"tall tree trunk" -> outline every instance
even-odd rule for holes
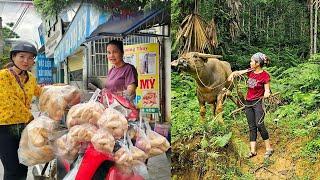
[[[242,28],[245,33],[245,18],[244,13],[241,14],[243,14],[242,19]],[[243,7],[243,12],[247,12],[246,11],[246,5],[244,2]]]
[[[267,16],[267,25],[266,29],[267,33],[266,31],[266,37],[268,43],[269,35],[269,16]]]
[[[319,0],[316,0],[315,7],[315,13],[314,11],[315,15],[314,22],[314,28],[313,26],[314,30],[314,34],[313,39],[314,37],[313,44],[313,53],[316,54],[317,52],[317,22],[318,10]]]
[[[261,13],[262,11],[259,7],[258,11],[259,17],[258,21],[259,35],[261,37],[262,30],[263,26],[262,28],[262,21],[261,23],[262,19],[262,15],[261,17],[262,14]]]
[[[250,19],[251,15],[251,6],[249,6],[249,11],[248,15],[249,13],[248,27],[248,43],[250,47],[251,40],[250,42],[251,36],[251,17]]]
[[[309,8],[310,12],[310,55],[314,54],[313,53],[313,0],[310,0]]]
[[[277,22],[273,21],[273,27],[272,38],[276,37],[275,36],[275,33],[276,23]]]
[[[303,35],[303,23],[304,23],[303,19],[303,15],[300,15],[300,32],[299,39],[301,39]]]
[[[295,21],[295,19],[293,19],[293,24],[290,24],[290,39],[292,40],[294,36],[294,30],[293,32]]]
[[[273,25],[272,34],[272,38],[276,37],[275,36],[276,20],[277,19],[273,18]],[[275,16],[276,14],[275,18],[276,17],[278,16],[278,9],[276,6],[276,11]]]
[[[255,34],[259,33],[258,32],[258,7],[256,7],[255,18],[256,16],[255,20],[255,24],[256,30],[255,31],[256,33]]]

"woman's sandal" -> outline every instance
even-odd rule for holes
[[[273,154],[274,150],[272,149],[268,150],[267,150],[264,156],[264,158],[268,158]]]
[[[257,152],[251,152],[248,154],[248,158],[251,158],[257,155]]]

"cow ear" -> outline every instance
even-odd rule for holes
[[[208,59],[207,57],[199,57],[200,59],[204,61],[204,63],[207,63]]]

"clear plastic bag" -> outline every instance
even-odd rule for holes
[[[151,149],[149,152],[149,157],[153,157],[154,156],[159,155],[165,152],[170,148],[170,144],[166,138],[159,134],[154,131],[151,130],[150,125],[146,122],[145,121],[146,129],[146,135],[149,140],[151,145]]]
[[[137,175],[142,176],[144,180],[145,179],[149,179],[150,178],[147,167],[145,163],[140,162],[138,163],[133,165],[132,169],[134,174]]]
[[[50,145],[46,144],[42,146],[34,147],[35,146],[30,146],[29,139],[28,129],[24,129],[20,140],[18,152],[18,158],[20,163],[26,165],[26,166],[30,166],[38,164],[42,164],[50,161],[54,158],[53,147]]]
[[[68,128],[70,128],[75,125],[78,125],[86,123],[90,123],[94,125],[97,125],[97,122],[100,118],[103,113],[105,108],[104,107],[101,103],[97,102],[92,102],[90,101],[87,103],[78,104],[70,108],[69,113],[68,111],[67,119],[66,123]]]
[[[119,169],[123,170],[126,170],[131,171],[132,161],[133,161],[133,157],[128,147],[127,142],[125,137],[124,140],[120,143],[121,147],[120,149],[115,152],[114,156],[115,162],[118,167],[122,167]]]
[[[138,125],[132,124],[133,123],[128,121],[128,122],[129,127],[127,133],[129,134],[130,138],[136,140],[138,131],[136,130],[138,129],[137,126]]]
[[[104,153],[112,153],[115,145],[115,140],[111,133],[103,129],[99,129],[93,136],[91,140],[91,141],[93,145],[96,150],[101,152]]]
[[[73,167],[63,179],[64,180],[75,180],[79,169],[82,162],[83,157],[79,157],[75,163],[74,167]]]
[[[116,139],[121,139],[128,129],[128,123],[126,119],[121,113],[116,110],[111,108],[107,108],[104,112],[101,117],[98,121],[98,124],[99,128],[102,128],[109,131],[113,136]]]
[[[64,135],[57,139],[54,143],[54,151],[55,155],[63,159],[68,161],[70,163],[74,161],[78,154],[80,149],[80,144],[69,138],[68,138],[67,134],[64,134]]]
[[[142,118],[140,118],[140,123],[138,127],[136,127],[137,131],[136,138],[135,146],[146,153],[147,155],[150,152],[151,148],[151,144],[149,138],[147,138],[145,131],[143,127]]]
[[[56,85],[51,85],[49,86],[45,86],[42,92],[41,93],[39,100],[39,108],[41,112],[45,112],[49,114],[47,115],[54,120],[59,121],[61,120],[65,113],[65,110],[68,105],[72,106],[79,103],[81,98],[81,94],[79,89],[75,87],[68,85],[54,86]]]
[[[134,146],[133,145],[130,138],[128,134],[126,136],[129,147],[130,152],[132,156],[132,165],[141,164],[139,163],[144,163],[145,161],[148,157],[146,153],[138,148]]]
[[[90,142],[94,134],[97,132],[98,128],[94,125],[87,123],[86,124],[78,125],[73,126],[68,133],[68,138],[69,138],[78,143],[83,142]]]
[[[26,131],[28,131],[28,135],[29,143],[30,147],[41,147],[49,144],[49,137],[54,131],[58,127],[59,123],[58,122],[53,120],[46,116],[42,115],[38,117],[37,117],[26,126]]]
[[[131,101],[124,97],[122,92],[120,93],[113,93],[105,89],[102,89],[100,99],[99,97],[99,102],[100,102],[109,108],[115,109],[120,112],[125,116],[127,120],[132,122],[137,120],[139,115],[139,111],[137,108]]]
[[[27,125],[22,134],[20,141],[18,152],[19,162],[25,165],[29,166],[37,164],[40,164],[51,161],[54,157],[53,147],[51,143],[49,138],[53,132],[55,132],[59,125],[59,122],[53,120],[46,116],[42,115],[37,117]]]

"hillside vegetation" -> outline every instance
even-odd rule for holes
[[[263,159],[264,149],[264,145],[259,135],[257,148],[258,156],[248,160],[245,155],[249,152],[248,131],[248,126],[244,112],[240,112],[232,115],[229,113],[237,108],[233,102],[227,99],[224,105],[224,110],[223,115],[212,118],[210,112],[207,113],[206,123],[201,123],[199,119],[199,108],[195,93],[195,82],[191,77],[185,74],[172,73],[172,133],[173,155],[172,159],[173,173],[173,179],[252,179],[261,177],[266,178],[313,179],[320,176],[320,67],[316,56],[314,59],[290,68],[276,66],[265,69],[272,75],[271,88],[273,93],[279,92],[281,97],[281,102],[278,104],[267,104],[267,113],[265,121],[275,153],[267,161]],[[218,123],[218,118],[223,118],[224,124]],[[245,87],[243,80],[242,83],[241,87]],[[232,94],[236,95],[235,90]]]

